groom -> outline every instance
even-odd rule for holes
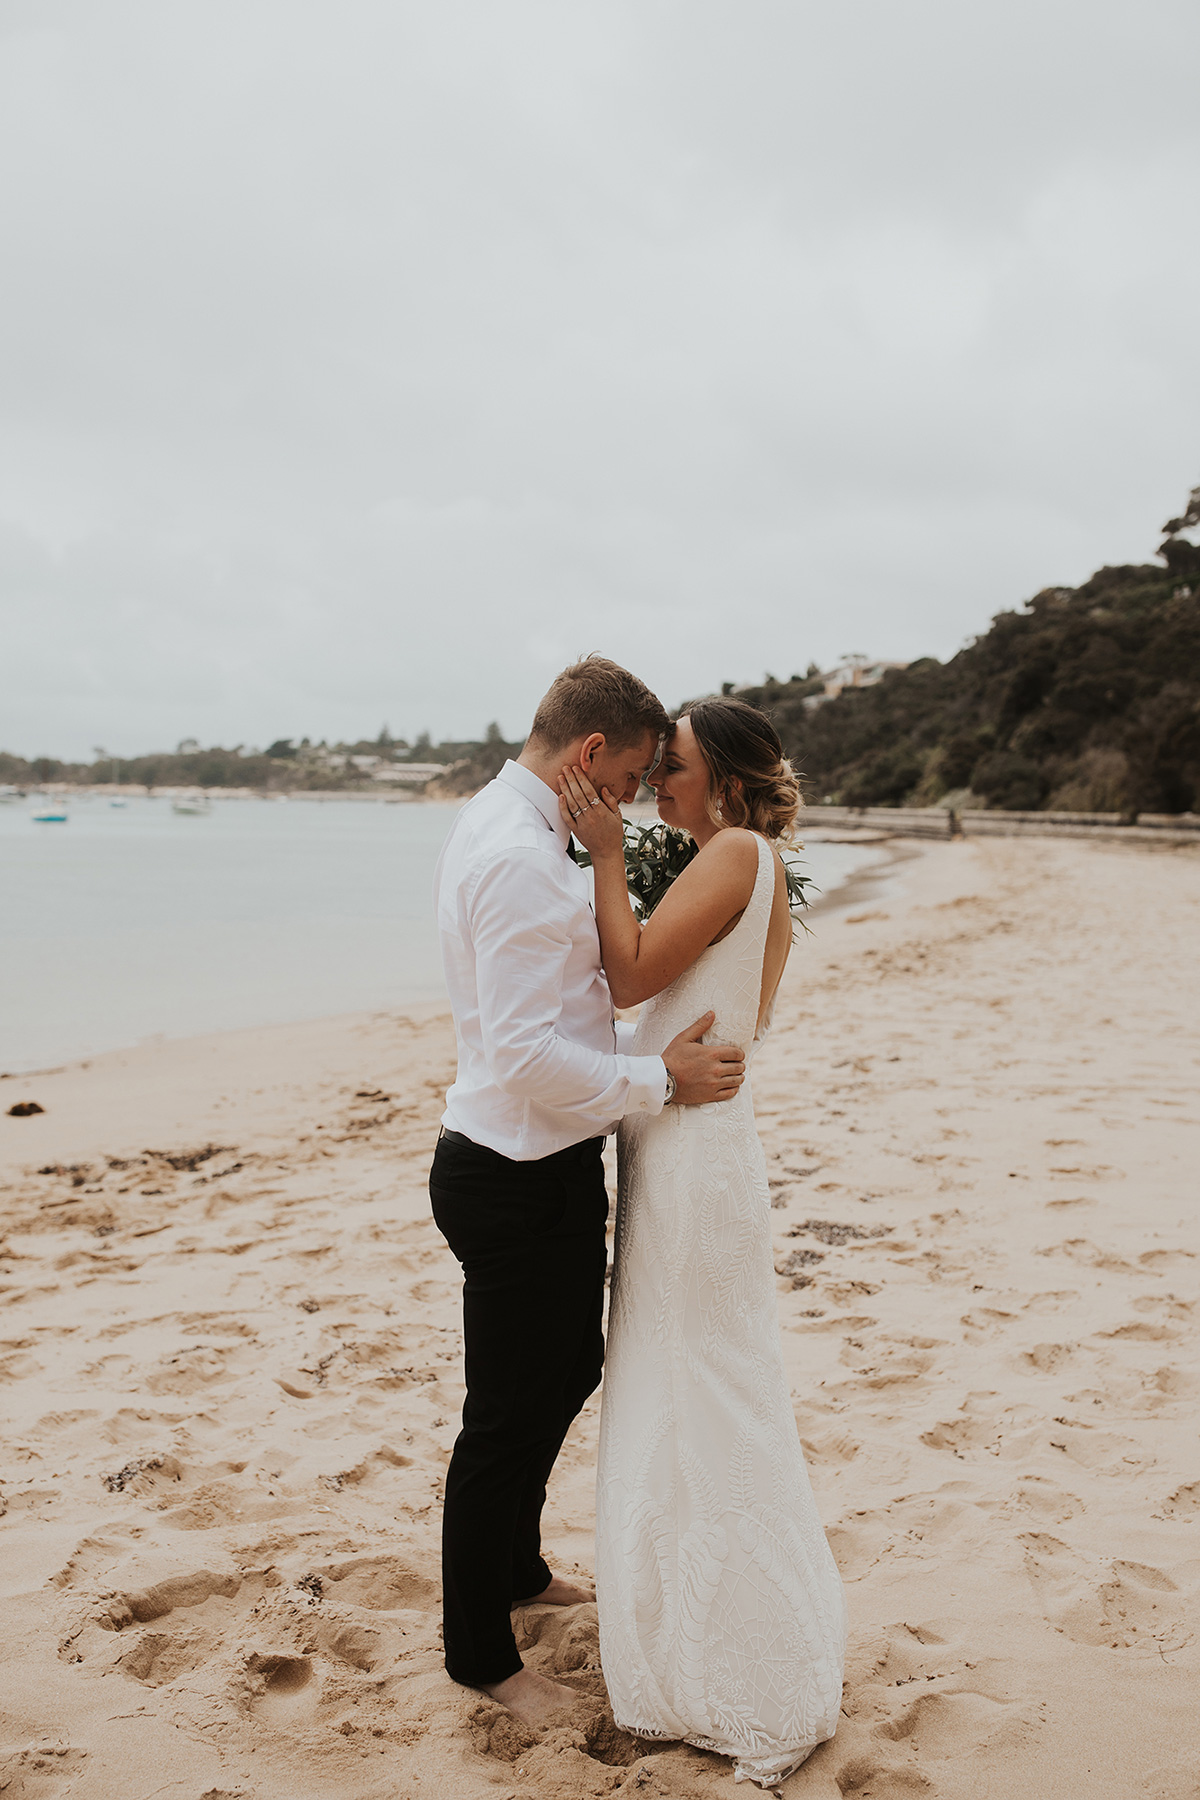
[[[540,1521],[546,1482],[569,1426],[600,1380],[608,1202],[602,1160],[603,1140],[623,1115],[731,1098],[745,1077],[741,1048],[701,1045],[711,1012],[670,1043],[661,1057],[620,1054],[586,878],[571,857],[569,831],[560,814],[557,778],[564,765],[583,767],[595,788],[632,800],[670,722],[659,700],[633,674],[595,655],[563,671],[543,698],[524,750],[458,814],[437,866],[435,896],[445,973],[455,1019],[458,1062],[429,1179],[435,1220],[463,1268],[466,1403],[446,1482],[443,1530],[444,1641],[447,1671],[458,1682],[483,1689],[527,1722],[537,1723],[576,1695],[522,1665],[511,1627],[510,1608],[523,1601],[570,1605],[592,1596],[552,1574],[540,1552]]]

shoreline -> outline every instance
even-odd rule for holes
[[[811,801],[803,806],[799,823],[808,823],[813,841],[869,841],[876,835],[943,839],[961,836],[1045,836],[1188,846],[1200,844],[1200,814],[1053,812],[946,806],[853,806]],[[0,804],[12,804],[39,796],[66,800],[104,799],[286,801],[463,804],[474,795],[442,793],[437,775],[353,787],[323,788],[284,787],[270,788],[168,784],[149,788],[139,784],[54,782],[0,785]],[[626,816],[644,822],[658,818],[653,801],[645,799],[624,808]]]
[[[900,1793],[956,1800],[1034,1792],[1043,1800],[1188,1800],[1200,1755],[1195,1689],[1200,1670],[1200,1464],[1191,1427],[1200,1380],[1200,1235],[1195,1214],[1200,1026],[1194,866],[1117,844],[995,839],[915,844],[857,900],[826,909],[798,939],[754,1074],[754,1102],[767,1160],[785,1367],[819,1509],[847,1588],[851,1639],[841,1727],[781,1789],[789,1800]],[[580,1695],[570,1726],[538,1737],[442,1672],[439,1640],[438,1535],[441,1485],[462,1402],[458,1270],[430,1220],[425,1179],[455,1048],[446,1010],[259,1028],[115,1053],[49,1076],[47,1115],[2,1123],[0,1302],[5,1309],[0,1555],[6,1721],[0,1780],[48,1764],[98,1800],[128,1792],[129,1770],[170,1765],[182,1795],[328,1800],[590,1800],[646,1792],[679,1800],[728,1800],[730,1766],[700,1751],[628,1740],[606,1714],[594,1606],[518,1613],[522,1653]],[[564,1575],[590,1570],[598,1395],[572,1430],[550,1485],[547,1554]]]
[[[38,1082],[52,1077],[84,1072],[108,1061],[140,1056],[150,1057],[188,1045],[210,1045],[216,1048],[226,1041],[234,1041],[260,1035],[312,1032],[365,1023],[377,1019],[409,1019],[418,1021],[451,1016],[448,998],[407,1001],[390,1007],[305,1016],[294,1020],[275,1020],[249,1025],[223,1027],[212,1032],[157,1033],[129,1044],[117,1045],[30,1071],[0,1071],[0,1082]]]
[[[224,1026],[205,1032],[156,1033],[54,1061],[32,1069],[0,1069],[0,1097],[12,1094],[8,1084],[36,1083],[99,1063],[106,1058],[144,1052],[151,1056],[168,1047],[196,1041],[218,1041],[227,1035],[234,1038],[245,1033],[298,1030],[310,1031],[323,1025],[334,1027],[344,1021],[402,1014],[416,1018],[449,1013],[449,1002],[445,995],[429,995],[427,982],[425,997],[397,1001],[384,1007],[308,1014],[295,1019],[284,1018],[239,1025]],[[840,905],[854,904],[860,882],[869,880],[868,869],[856,870],[814,900],[806,911],[814,916]],[[881,865],[903,860],[907,852],[890,851],[889,841],[882,836],[865,841],[836,837],[828,841],[852,843],[854,848],[875,850]],[[0,1115],[6,1112],[10,1100],[0,1107]]]
[[[893,895],[904,865],[921,855],[921,848],[911,841],[881,838],[877,842],[879,854],[875,860],[854,871],[843,881],[818,896],[800,916],[799,923],[808,918],[824,918],[869,901],[880,903]],[[839,837],[823,841],[861,843],[861,840]]]

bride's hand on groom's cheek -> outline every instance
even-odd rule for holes
[[[605,786],[598,794],[587,776],[580,767],[564,768],[559,777],[560,809],[575,838],[593,855],[620,850],[623,854],[624,828],[618,801]]]

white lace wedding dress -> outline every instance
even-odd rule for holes
[[[657,1118],[622,1123],[619,1140],[620,1194],[600,1437],[597,1512],[597,1586],[602,1664],[617,1724],[645,1737],[680,1740],[736,1758],[735,1776],[773,1787],[835,1731],[840,1706],[846,1620],[842,1586],[816,1511],[783,1370],[770,1230],[769,1192],[748,1079],[734,1101],[668,1108]],[[708,1038],[758,1048],[770,1020],[755,1034],[774,885],[775,854],[760,837],[758,874],[750,903],[734,930],[641,1011],[635,1042],[638,1053],[654,1054],[710,1007],[717,1016]]]

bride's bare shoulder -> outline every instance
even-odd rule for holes
[[[698,853],[690,867],[696,871],[696,879],[707,884],[719,883],[723,888],[745,888],[747,896],[752,889],[758,870],[758,836],[748,829],[729,826],[718,831]]]
[[[712,870],[722,866],[731,870],[757,869],[759,840],[757,834],[746,828],[729,826],[719,830],[699,852],[695,860],[697,864],[704,863]]]

